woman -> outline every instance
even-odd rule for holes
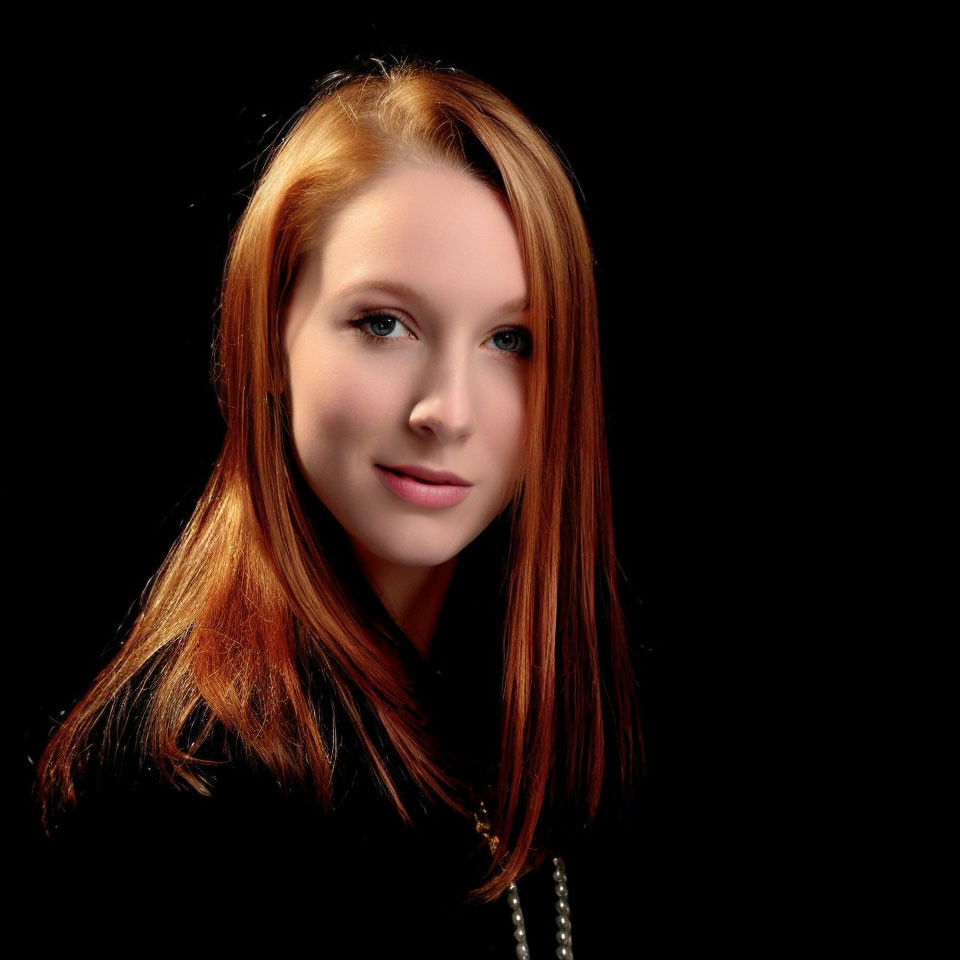
[[[520,956],[573,955],[577,895],[564,858],[596,817],[607,788],[629,798],[643,758],[636,684],[618,588],[601,386],[594,258],[570,179],[544,134],[492,86],[457,70],[408,61],[329,75],[276,148],[232,237],[224,278],[214,374],[227,431],[221,456],[194,514],[158,572],[123,648],[61,724],[38,763],[38,791],[50,843],[112,863],[136,844],[137,878],[117,892],[152,904],[164,869],[220,895],[219,906],[257,903],[261,921],[294,904],[363,952],[406,936],[416,955],[490,956],[506,946]],[[359,929],[349,889],[384,922]],[[226,923],[235,933],[254,929],[246,905]],[[309,886],[291,879],[302,869],[314,877]]]

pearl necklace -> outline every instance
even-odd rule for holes
[[[556,856],[552,860],[556,897],[556,923],[558,928],[556,936],[559,945],[556,950],[556,956],[564,960],[573,960],[572,934],[566,870],[562,857]],[[507,888],[506,899],[511,911],[511,917],[514,927],[513,935],[516,941],[516,956],[522,960],[529,960],[530,954],[517,885],[514,881]],[[499,838],[491,832],[488,812],[482,800],[479,805],[479,812],[474,812],[475,829],[486,838],[491,854],[495,852],[499,844]]]

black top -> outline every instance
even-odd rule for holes
[[[217,771],[214,798],[177,790],[142,775],[101,780],[31,857],[20,893],[37,932],[76,948],[81,942],[108,954],[155,946],[163,950],[270,948],[303,944],[316,956],[516,957],[510,907],[503,898],[491,905],[466,905],[462,897],[481,880],[489,855],[470,821],[441,805],[427,808],[410,795],[416,827],[408,830],[363,763],[350,762],[360,753],[356,737],[344,722],[338,726],[337,804],[326,816],[304,796],[283,794],[266,775],[233,767]],[[642,942],[658,892],[660,862],[647,819],[648,794],[645,781],[631,806],[606,800],[599,819],[587,828],[557,819],[550,849],[566,862],[574,952],[579,958],[626,955]],[[405,653],[436,733],[479,783],[493,783],[498,735],[500,648],[496,607],[474,601],[480,552],[466,550],[451,583],[428,663],[404,637]],[[518,884],[531,958],[545,960],[557,955],[553,861],[549,855],[540,868],[520,878]],[[409,786],[396,763],[389,767],[405,790]]]

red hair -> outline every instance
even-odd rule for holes
[[[125,643],[51,737],[37,765],[45,830],[53,807],[78,802],[73,778],[83,772],[95,733],[102,762],[138,703],[144,707],[136,734],[136,748],[176,785],[210,794],[204,745],[229,735],[246,757],[268,768],[280,784],[309,786],[324,809],[330,810],[334,743],[311,694],[308,674],[318,673],[359,734],[374,772],[406,823],[412,822],[361,714],[369,709],[417,788],[469,816],[457,795],[462,786],[440,762],[396,650],[345,582],[304,501],[290,450],[280,329],[287,298],[298,269],[335,213],[389,160],[443,165],[478,178],[504,197],[514,220],[529,286],[533,340],[523,464],[509,507],[509,545],[506,553],[499,767],[492,829],[502,838],[487,881],[471,894],[491,902],[524,871],[546,800],[562,793],[595,817],[612,756],[619,785],[628,792],[644,753],[636,684],[618,587],[607,442],[605,437],[593,252],[570,177],[545,134],[498,90],[460,71],[406,59],[390,67],[331,73],[274,148],[232,236],[224,271],[214,370],[218,399],[227,428],[221,455],[190,519],[147,589]]]

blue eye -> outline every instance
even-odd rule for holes
[[[403,337],[393,337],[386,335],[393,330],[378,333],[365,329],[369,324],[382,329],[384,325],[397,324],[409,330],[400,318],[389,312],[379,310],[359,315],[348,322],[356,329],[358,335],[364,339],[379,344],[407,339]],[[497,351],[520,358],[529,357],[532,347],[532,335],[525,327],[508,327],[494,333],[490,339],[506,337],[508,345],[513,343],[514,347]]]
[[[356,328],[359,334],[368,339],[378,343],[388,339],[403,339],[394,337],[388,337],[385,331],[381,334],[371,333],[364,329],[368,324],[388,325],[392,323],[399,324],[407,329],[405,324],[397,317],[391,314],[382,312],[365,314],[351,320],[351,325]]]
[[[529,346],[529,337],[523,329],[514,327],[498,331],[492,337],[506,337],[508,344],[512,343],[516,345],[516,349],[510,349],[506,351],[520,355],[525,356],[530,353]]]

